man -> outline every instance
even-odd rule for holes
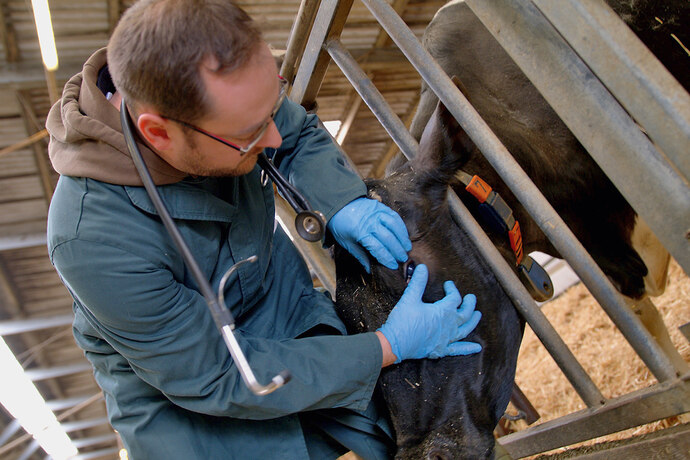
[[[307,268],[281,229],[275,226],[272,186],[262,184],[255,158],[264,148],[280,169],[327,218],[329,234],[369,268],[369,252],[383,265],[396,270],[412,246],[401,218],[382,204],[365,198],[365,185],[345,167],[330,138],[301,107],[283,98],[284,88],[269,50],[249,16],[228,0],[144,0],[133,5],[123,16],[105,50],[97,51],[67,84],[61,101],[52,108],[48,118],[51,161],[61,176],[51,204],[48,227],[50,257],[74,299],[74,336],[93,365],[96,379],[104,393],[111,425],[119,432],[133,459],[334,458],[350,449],[367,458],[389,458],[392,435],[370,401],[381,367],[406,359],[475,353],[480,346],[460,341],[478,324],[473,295],[462,300],[454,286],[448,286],[446,297],[431,305],[420,300],[427,280],[426,267],[417,268],[407,290],[380,332],[347,336],[329,297],[313,289]],[[214,289],[229,266],[256,254],[259,262],[242,265],[225,290],[225,301],[236,320],[238,340],[259,382],[266,383],[281,370],[290,369],[292,380],[272,394],[257,397],[245,387],[194,281],[166,232],[137,175],[122,136],[118,110],[123,96],[135,122],[145,160],[176,224]]]

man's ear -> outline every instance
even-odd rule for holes
[[[144,113],[137,118],[137,126],[141,134],[148,143],[156,150],[162,152],[170,149],[173,143],[171,129],[174,129],[169,121],[156,114]]]

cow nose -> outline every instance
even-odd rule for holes
[[[450,452],[447,451],[443,449],[437,448],[432,449],[427,455],[426,460],[452,460],[452,456],[451,456]]]

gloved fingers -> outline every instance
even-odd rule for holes
[[[408,284],[404,292],[402,297],[406,299],[411,298],[414,300],[420,300],[423,294],[428,280],[428,270],[425,264],[418,264],[415,268]]]
[[[466,322],[471,316],[475,309],[477,300],[475,294],[466,294],[461,303],[458,309],[458,316],[459,322],[458,324]]]
[[[479,322],[482,316],[480,311],[474,311],[469,319],[458,327],[456,333],[455,340],[460,340],[466,337],[475,329]]]
[[[367,273],[370,273],[370,265],[367,253],[360,247],[356,244],[347,244],[346,248],[350,254],[354,256],[360,263],[365,269]]]
[[[458,341],[450,344],[446,349],[446,356],[454,356],[467,355],[479,353],[482,349],[481,345],[477,343],[473,342],[462,342]]]
[[[386,211],[382,212],[379,218],[380,223],[386,227],[393,234],[405,253],[411,250],[412,246],[407,229],[402,219],[398,213],[386,207]]]
[[[395,258],[383,244],[380,239],[370,234],[360,240],[359,243],[370,252],[373,257],[377,259],[380,264],[383,265],[392,270],[397,269],[398,263]]]
[[[398,239],[398,238],[386,225],[379,223],[372,228],[370,232],[361,239],[361,244],[367,247],[365,241],[371,244],[372,237],[395,261],[396,266],[391,268],[393,269],[397,268],[397,262],[405,262],[408,258],[407,252]]]
[[[456,309],[460,303],[462,299],[460,294],[455,285],[452,281],[446,281],[443,286],[445,293],[445,297],[435,303],[435,304],[441,308],[451,308]]]

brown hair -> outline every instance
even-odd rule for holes
[[[140,0],[130,7],[122,16],[109,41],[107,56],[109,70],[115,85],[133,109],[141,103],[151,105],[167,116],[191,122],[202,118],[209,110],[200,69],[202,62],[209,57],[215,58],[218,63],[217,73],[229,72],[240,67],[247,62],[261,41],[261,34],[256,25],[246,13],[230,0]]]

